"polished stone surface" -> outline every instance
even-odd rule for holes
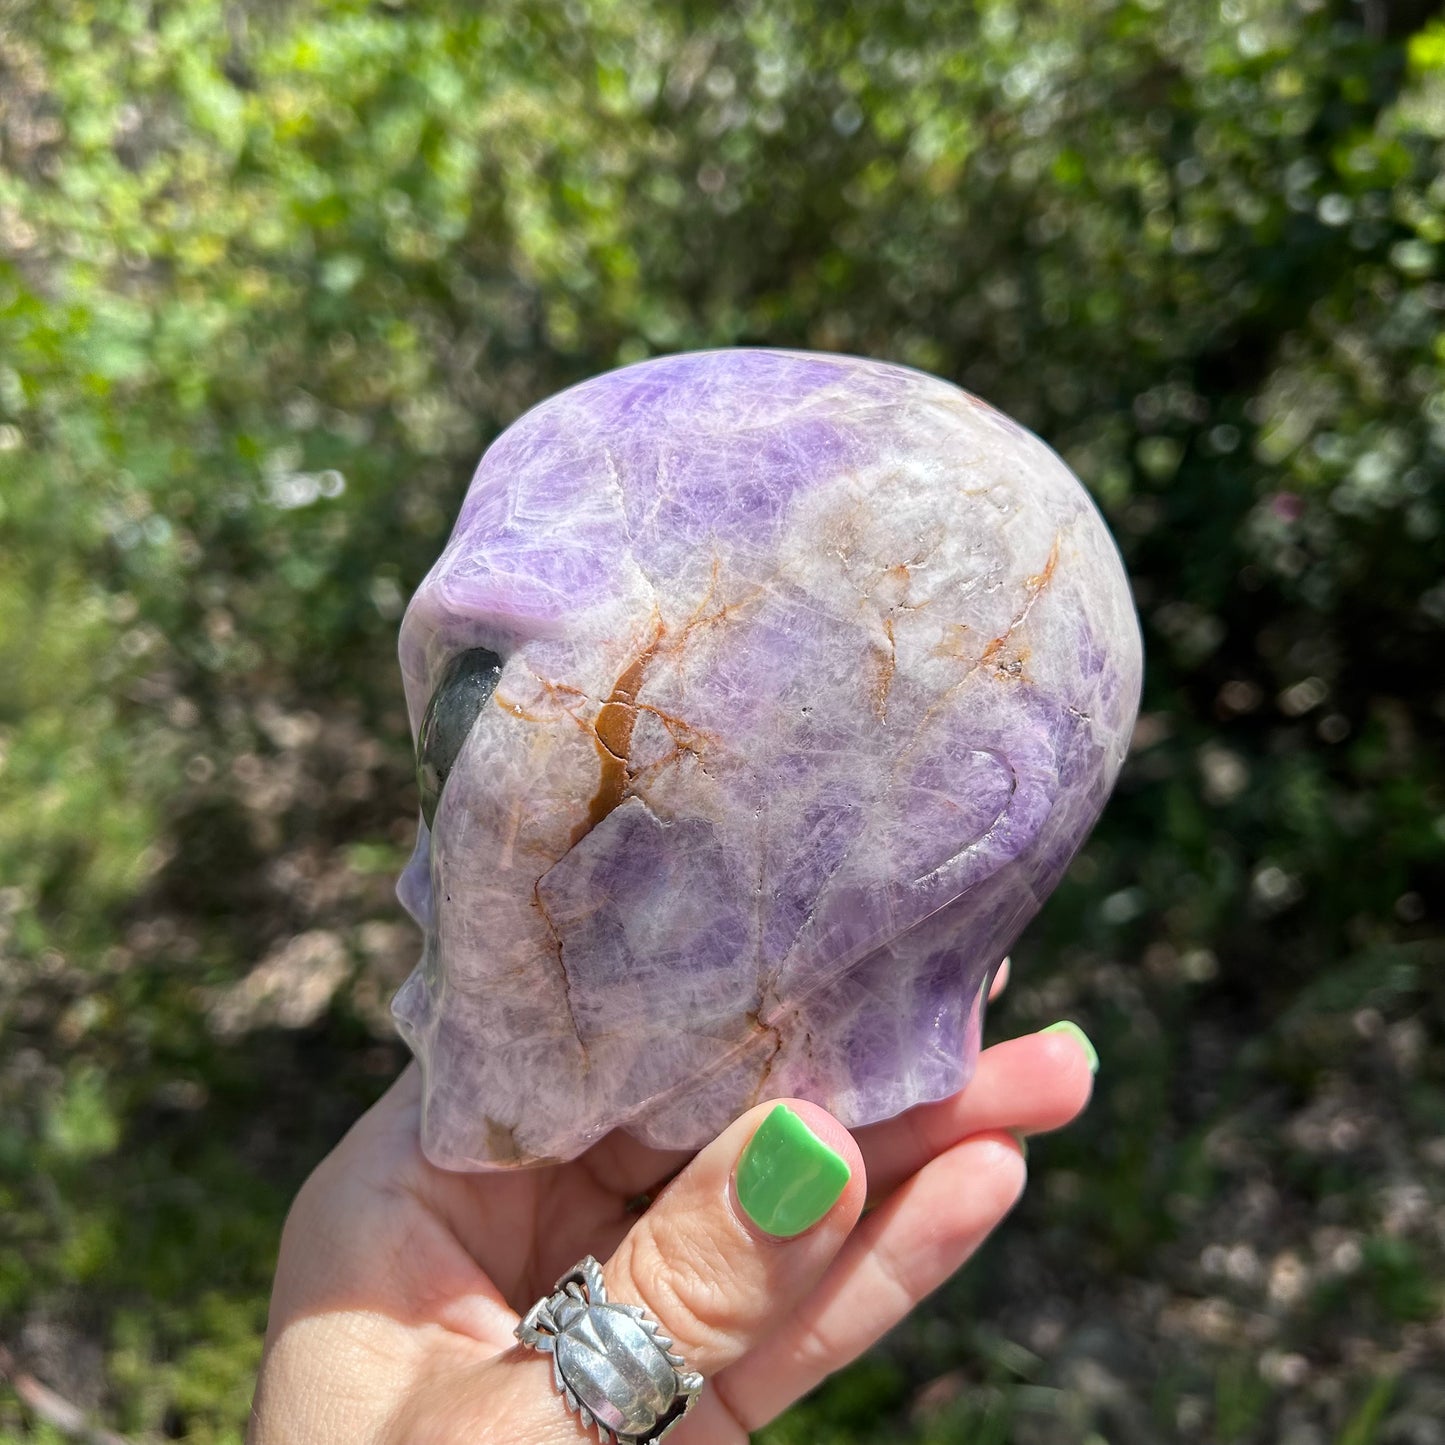
[[[394,1002],[400,1028],[425,1069],[424,1148],[442,1166],[485,1169],[574,1156],[615,1126],[657,1146],[698,1148],[745,1107],[768,1097],[803,1095],[857,1126],[958,1090],[973,1069],[987,980],[1093,826],[1121,764],[1138,705],[1140,631],[1116,548],[1084,489],[1047,445],[953,385],[900,367],[824,354],[735,349],[662,358],[601,376],[545,401],[510,427],[483,457],[448,545],[407,609],[399,649],[414,731],[459,653],[484,648],[501,660],[500,677],[457,750],[398,894],[426,933],[422,961]]]

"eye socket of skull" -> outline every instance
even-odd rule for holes
[[[433,824],[440,797],[456,759],[481,710],[494,693],[501,675],[504,660],[490,649],[478,648],[462,652],[449,661],[429,702],[417,738],[417,777],[422,814],[429,829]]]

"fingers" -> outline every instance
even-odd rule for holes
[[[996,971],[989,987],[988,1000],[992,1003],[1004,990],[1008,984],[1011,972],[1011,957],[1005,957]]]
[[[867,1185],[862,1157],[847,1130],[818,1106],[793,1100],[756,1107],[734,1123],[669,1184],[601,1269],[608,1302],[642,1308],[669,1343],[664,1347],[683,1361],[684,1384],[694,1371],[709,1380],[743,1357],[816,1287],[842,1248],[862,1209]],[[542,1349],[517,1347],[478,1367],[441,1374],[413,1395],[393,1440],[441,1445],[486,1439],[524,1439],[537,1445],[573,1445],[585,1436],[556,1389],[554,1374],[560,1356],[548,1350],[557,1318],[545,1310],[530,1320]],[[709,1390],[687,1429],[700,1440],[744,1442],[744,1436]],[[600,1422],[615,1430],[604,1397],[597,1408]]]
[[[739,1119],[676,1177],[627,1235],[602,1269],[609,1300],[642,1308],[659,1326],[685,1370],[710,1380],[682,1434],[717,1445],[744,1445],[747,1433],[870,1345],[961,1265],[1014,1204],[1025,1178],[1018,1133],[1060,1127],[1082,1108],[1091,1089],[1091,1052],[1075,1033],[1048,1031],[986,1050],[970,1087],[960,1095],[861,1132],[857,1143],[826,1111],[803,1102],[761,1106]],[[482,1438],[521,1438],[542,1445],[574,1445],[587,1435],[563,1404],[553,1379],[558,1357],[517,1346],[483,1365],[465,1361],[414,1391],[387,1445],[449,1445]],[[864,1160],[879,1193],[892,1195],[855,1230],[867,1185]]]
[[[1072,1024],[1001,1044],[983,1052],[973,1082],[958,1095],[857,1133],[874,1192],[886,1200],[853,1233],[816,1292],[800,1304],[768,1338],[727,1376],[719,1393],[743,1431],[755,1430],[876,1341],[965,1262],[1018,1200],[1026,1175],[1019,1135],[1062,1127],[1084,1107],[1090,1094],[1098,1055]]]
[[[928,1164],[855,1229],[817,1290],[793,1310],[767,1339],[719,1383],[719,1397],[744,1432],[756,1430],[829,1375],[862,1353],[961,1266],[1016,1203],[1027,1176],[1020,1146],[1012,1136],[996,1134],[967,1139]]]
[[[1034,1134],[1064,1127],[1087,1105],[1093,1087],[1092,1047],[1086,1051],[1073,1033],[1046,1031],[1003,1042],[982,1052],[973,1079],[963,1091],[937,1103],[919,1106],[892,1120],[856,1131],[866,1161],[873,1198],[882,1198],[934,1158],[969,1136],[994,1131]]]

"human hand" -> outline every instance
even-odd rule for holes
[[[781,1233],[808,1217],[770,1212],[768,1194],[734,1178],[743,1149],[780,1101],[749,1110],[695,1157],[651,1150],[618,1132],[568,1164],[509,1173],[461,1174],[435,1169],[418,1149],[421,1081],[410,1067],[305,1183],[284,1230],[249,1445],[477,1445],[487,1441],[571,1445],[590,1438],[553,1388],[551,1360],[515,1343],[517,1319],[584,1255],[601,1258],[611,1300],[642,1305],[707,1385],[671,1439],[682,1445],[736,1445],[878,1339],[964,1262],[1018,1199],[1026,1174],[1019,1137],[1060,1127],[1081,1112],[1091,1091],[1093,1059],[1066,1030],[1025,1036],[986,1050],[966,1091],[851,1135],[824,1110],[802,1101],[784,1101],[824,1149],[812,1205],[823,1217],[788,1238],[769,1233],[749,1218],[748,1207]]]

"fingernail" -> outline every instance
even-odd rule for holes
[[[1074,1022],[1064,1019],[1045,1028],[1040,1032],[1063,1034],[1075,1040],[1085,1053],[1091,1072],[1097,1074],[1099,1066],[1099,1057],[1097,1051],[1085,1032]]]
[[[739,1204],[752,1223],[770,1235],[787,1239],[801,1233],[822,1219],[838,1200],[852,1176],[847,1162],[809,1130],[800,1117],[785,1105],[778,1105],[770,1112],[752,1136],[739,1161],[734,1181]]]

